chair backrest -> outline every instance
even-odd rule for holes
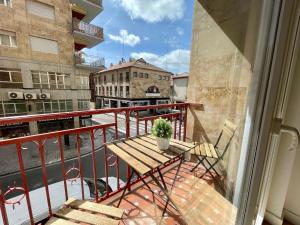
[[[218,155],[219,155],[219,158],[223,159],[224,156],[228,149],[232,139],[233,139],[235,132],[237,128],[237,126],[228,120],[225,120],[224,125],[220,134],[214,147],[215,147],[216,150]],[[223,139],[225,143],[225,146],[223,150],[222,148],[222,152],[221,154],[219,150],[220,150],[218,146]]]

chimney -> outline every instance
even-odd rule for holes
[[[110,63],[110,67],[114,66],[113,65],[113,63]]]

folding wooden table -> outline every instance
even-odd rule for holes
[[[176,210],[181,214],[178,208],[175,203],[170,197],[173,188],[179,172],[182,162],[184,161],[185,153],[190,151],[191,149],[196,148],[194,144],[185,142],[178,140],[174,139],[170,139],[170,146],[168,150],[163,151],[158,149],[155,138],[154,136],[147,134],[148,135],[139,136],[107,144],[107,148],[123,160],[132,168],[131,173],[125,187],[120,199],[118,205],[119,206],[126,192],[130,186],[131,180],[134,174],[135,173],[149,189],[149,190],[153,192],[149,186],[144,180],[145,175],[146,177],[148,174],[166,196],[167,200],[163,213],[164,214],[167,206],[170,201]],[[161,170],[164,165],[176,160],[180,160],[171,189],[169,191],[162,174]],[[161,182],[157,178],[153,173],[158,172]]]

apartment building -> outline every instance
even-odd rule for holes
[[[104,67],[104,59],[86,55],[81,49],[93,47],[103,41],[103,29],[88,23],[103,10],[101,0],[18,0],[14,1],[8,0],[2,0],[0,4],[0,54],[0,116],[9,116],[42,113],[50,113],[89,109],[91,96],[89,88],[89,78],[90,74]],[[15,136],[38,133],[84,125],[84,117],[61,121],[46,121],[38,123],[20,124],[16,126],[0,127],[0,136]]]
[[[147,62],[142,58],[137,60],[131,59],[127,62],[124,61],[114,65],[107,69],[101,71],[96,74],[96,85],[95,85],[97,96],[96,104],[98,108],[109,107],[114,108],[119,107],[138,106],[162,104],[170,103],[170,78],[172,73],[155,66]]]

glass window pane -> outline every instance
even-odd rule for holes
[[[16,112],[15,113],[15,108],[14,104],[10,104],[4,103],[5,113],[8,114],[15,114]]]
[[[59,106],[58,101],[52,101],[52,111],[55,112],[59,112]]]
[[[51,112],[51,103],[49,102],[44,102],[45,112]]]
[[[34,72],[32,72],[32,77],[33,83],[40,83],[40,81],[39,74]]]
[[[1,37],[1,45],[10,46],[10,39],[8,35],[2,34],[0,35]]]
[[[10,81],[9,72],[7,71],[0,71],[0,82],[3,81],[1,82],[5,81],[9,82]]]
[[[26,105],[25,103],[20,103],[16,104],[16,107],[17,113],[26,113],[27,112]]]
[[[72,100],[67,100],[66,102],[67,106],[67,110],[70,111],[74,110],[73,109],[73,107]]]
[[[64,100],[59,100],[60,111],[66,111],[66,105]]]
[[[16,47],[17,46],[16,37],[17,36],[12,36],[10,37],[11,39],[11,46]]]
[[[21,72],[20,72],[14,71],[16,72],[11,72],[12,83],[13,82],[22,82],[22,77]]]
[[[65,83],[65,87],[66,89],[70,89],[71,87],[71,82],[70,75],[65,75],[64,81]]]
[[[36,104],[37,112],[41,113],[44,112],[43,105],[43,103],[41,102],[37,102]]]

